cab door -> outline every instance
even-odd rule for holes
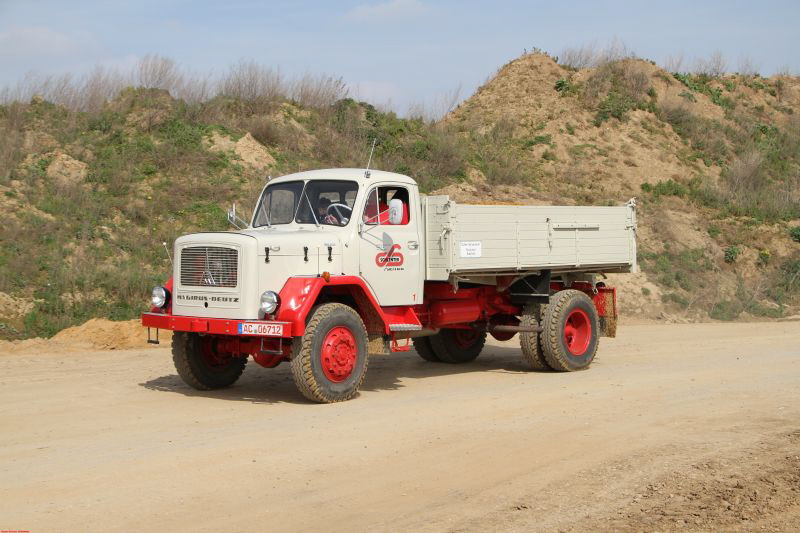
[[[381,183],[374,186],[368,191],[362,211],[359,216],[359,267],[361,276],[371,288],[381,306],[415,305],[422,302],[424,262],[423,248],[420,236],[421,223],[418,192],[417,188],[404,184]],[[392,199],[403,201],[404,212],[398,224],[391,224],[388,209]]]

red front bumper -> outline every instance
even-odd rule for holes
[[[285,338],[292,337],[292,326],[291,322],[222,319],[201,317],[179,316],[155,313],[143,313],[141,317],[143,326],[148,327],[178,331],[195,332],[214,334],[239,336],[240,324],[281,324],[282,330],[282,335],[263,335],[267,338]],[[249,337],[254,337],[254,335],[241,335]]]

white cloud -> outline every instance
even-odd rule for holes
[[[18,26],[0,32],[0,55],[7,55],[19,58],[35,58],[64,56],[74,52],[80,47],[80,43],[70,35],[45,26]]]
[[[419,16],[427,12],[430,9],[418,0],[391,0],[375,4],[363,4],[356,7],[344,16],[352,20],[371,22],[390,21],[395,21],[399,19],[407,19]]]

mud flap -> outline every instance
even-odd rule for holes
[[[600,336],[611,337],[616,337],[617,323],[618,316],[616,302],[616,289],[607,287],[597,287],[597,293],[592,297],[599,316],[599,322]]]

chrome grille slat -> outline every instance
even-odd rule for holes
[[[237,283],[238,261],[238,254],[236,249],[219,247],[194,246],[184,248],[181,252],[180,275],[180,283],[184,286],[213,287],[236,287]]]

